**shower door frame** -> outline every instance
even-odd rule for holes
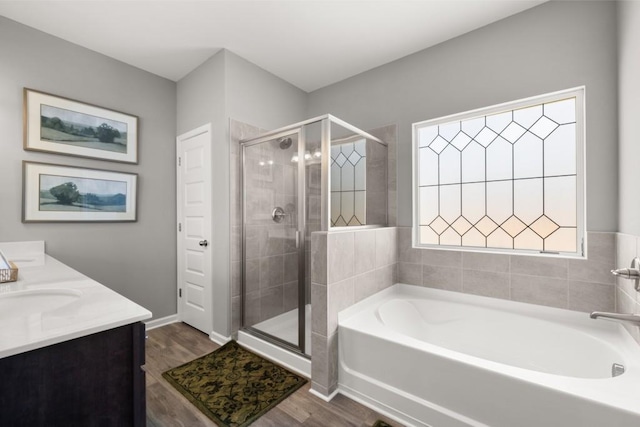
[[[306,244],[305,240],[306,230],[306,183],[305,164],[304,160],[306,143],[304,126],[309,123],[301,123],[279,129],[257,137],[241,141],[240,179],[242,224],[241,231],[241,262],[241,284],[240,325],[241,329],[266,341],[287,349],[309,359],[309,355],[305,353],[306,325],[306,301],[307,297],[305,280],[306,272],[305,258],[306,254]],[[247,326],[245,309],[246,295],[246,203],[245,179],[246,165],[245,148],[265,143],[283,137],[295,135],[297,136],[298,171],[297,182],[297,226],[295,232],[298,262],[298,345],[267,333],[251,326]]]
[[[376,228],[384,225],[371,225],[340,227],[331,226],[331,202],[330,197],[331,181],[330,176],[331,122],[364,137],[388,147],[387,143],[372,135],[330,114],[325,114],[277,129],[263,134],[257,137],[240,140],[241,148],[240,178],[242,223],[241,231],[242,247],[241,301],[240,306],[240,329],[266,341],[294,352],[306,358],[311,358],[305,351],[306,296],[305,265],[306,233],[307,228],[306,217],[306,178],[304,157],[306,144],[305,126],[321,122],[321,203],[320,214],[321,222],[320,231],[352,230]],[[244,186],[245,160],[244,148],[288,135],[298,133],[298,226],[296,237],[299,243],[298,256],[298,346],[250,326],[246,326],[245,317],[245,310],[246,270],[245,266],[246,244],[245,240],[246,232],[246,213],[245,209],[246,197]],[[313,300],[311,303],[313,313]]]

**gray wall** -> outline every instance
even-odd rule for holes
[[[3,131],[0,141],[0,241],[45,240],[47,253],[152,311],[155,318],[175,314],[176,240],[174,231],[175,211],[166,207],[175,205],[175,185],[174,146],[176,106],[175,83],[6,19],[0,16],[0,127]],[[23,151],[22,146],[22,94],[23,86],[133,114],[139,116],[139,165],[134,165]],[[138,191],[138,221],[134,223],[116,223],[22,224],[21,219],[22,160],[96,168],[135,173],[139,174]]]
[[[307,94],[288,83],[227,50],[222,50],[178,82],[177,89],[178,110],[177,125],[180,134],[210,122],[212,126],[213,182],[213,230],[211,251],[213,258],[213,331],[221,335],[229,336],[231,332],[231,294],[230,241],[231,237],[230,214],[230,164],[231,160],[229,128],[229,119],[235,119],[265,129],[273,129],[305,119]]]
[[[620,199],[619,228],[620,232],[617,237],[616,267],[627,267],[634,257],[640,256],[640,201],[637,196],[637,186],[640,181],[640,170],[635,163],[640,156],[640,145],[638,141],[640,130],[638,119],[640,115],[640,83],[638,79],[640,72],[640,3],[628,1],[618,3],[618,22],[619,88],[618,92],[619,102],[619,195]],[[616,278],[616,310],[621,313],[631,313],[640,314],[640,296],[634,289],[632,281]],[[626,323],[625,326],[636,340],[640,343],[640,327]]]
[[[311,93],[309,97],[309,117],[328,112],[364,129],[395,122],[398,126],[398,162],[397,175],[398,225],[411,225],[411,123],[508,101],[586,84],[587,119],[587,229],[594,231],[617,231],[617,175],[617,119],[616,2],[549,2],[436,46]]]
[[[619,193],[620,200],[619,213],[619,232],[636,235],[640,235],[640,199],[638,195],[638,183],[640,183],[640,168],[636,165],[640,155],[640,128],[639,124],[640,110],[640,48],[640,3],[628,1],[619,2],[618,24],[619,84]]]

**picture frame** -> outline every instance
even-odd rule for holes
[[[23,222],[137,222],[137,174],[54,164],[23,161]]]
[[[138,164],[138,117],[121,112],[27,88],[23,88],[24,104],[24,150],[36,151],[134,164]]]

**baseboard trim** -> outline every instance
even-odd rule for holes
[[[145,322],[146,328],[146,330],[149,330],[164,326],[170,324],[175,323],[179,321],[178,315],[176,314],[152,320]]]
[[[244,331],[238,331],[238,343],[252,351],[285,367],[307,378],[311,378],[311,360],[296,354],[260,339]]]
[[[330,402],[339,392],[339,390],[335,390],[334,392],[327,396],[326,396],[319,392],[311,388],[310,387],[309,392],[315,396],[326,402]]]
[[[228,337],[215,332],[216,331],[212,331],[209,335],[209,338],[214,342],[222,346],[223,345],[230,341],[231,341],[231,337]]]

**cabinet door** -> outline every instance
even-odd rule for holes
[[[144,363],[144,324],[136,323],[9,357],[0,360],[0,408],[0,426],[43,426],[50,427],[87,426],[144,426],[146,419],[144,401],[145,397],[144,376],[140,366]]]

